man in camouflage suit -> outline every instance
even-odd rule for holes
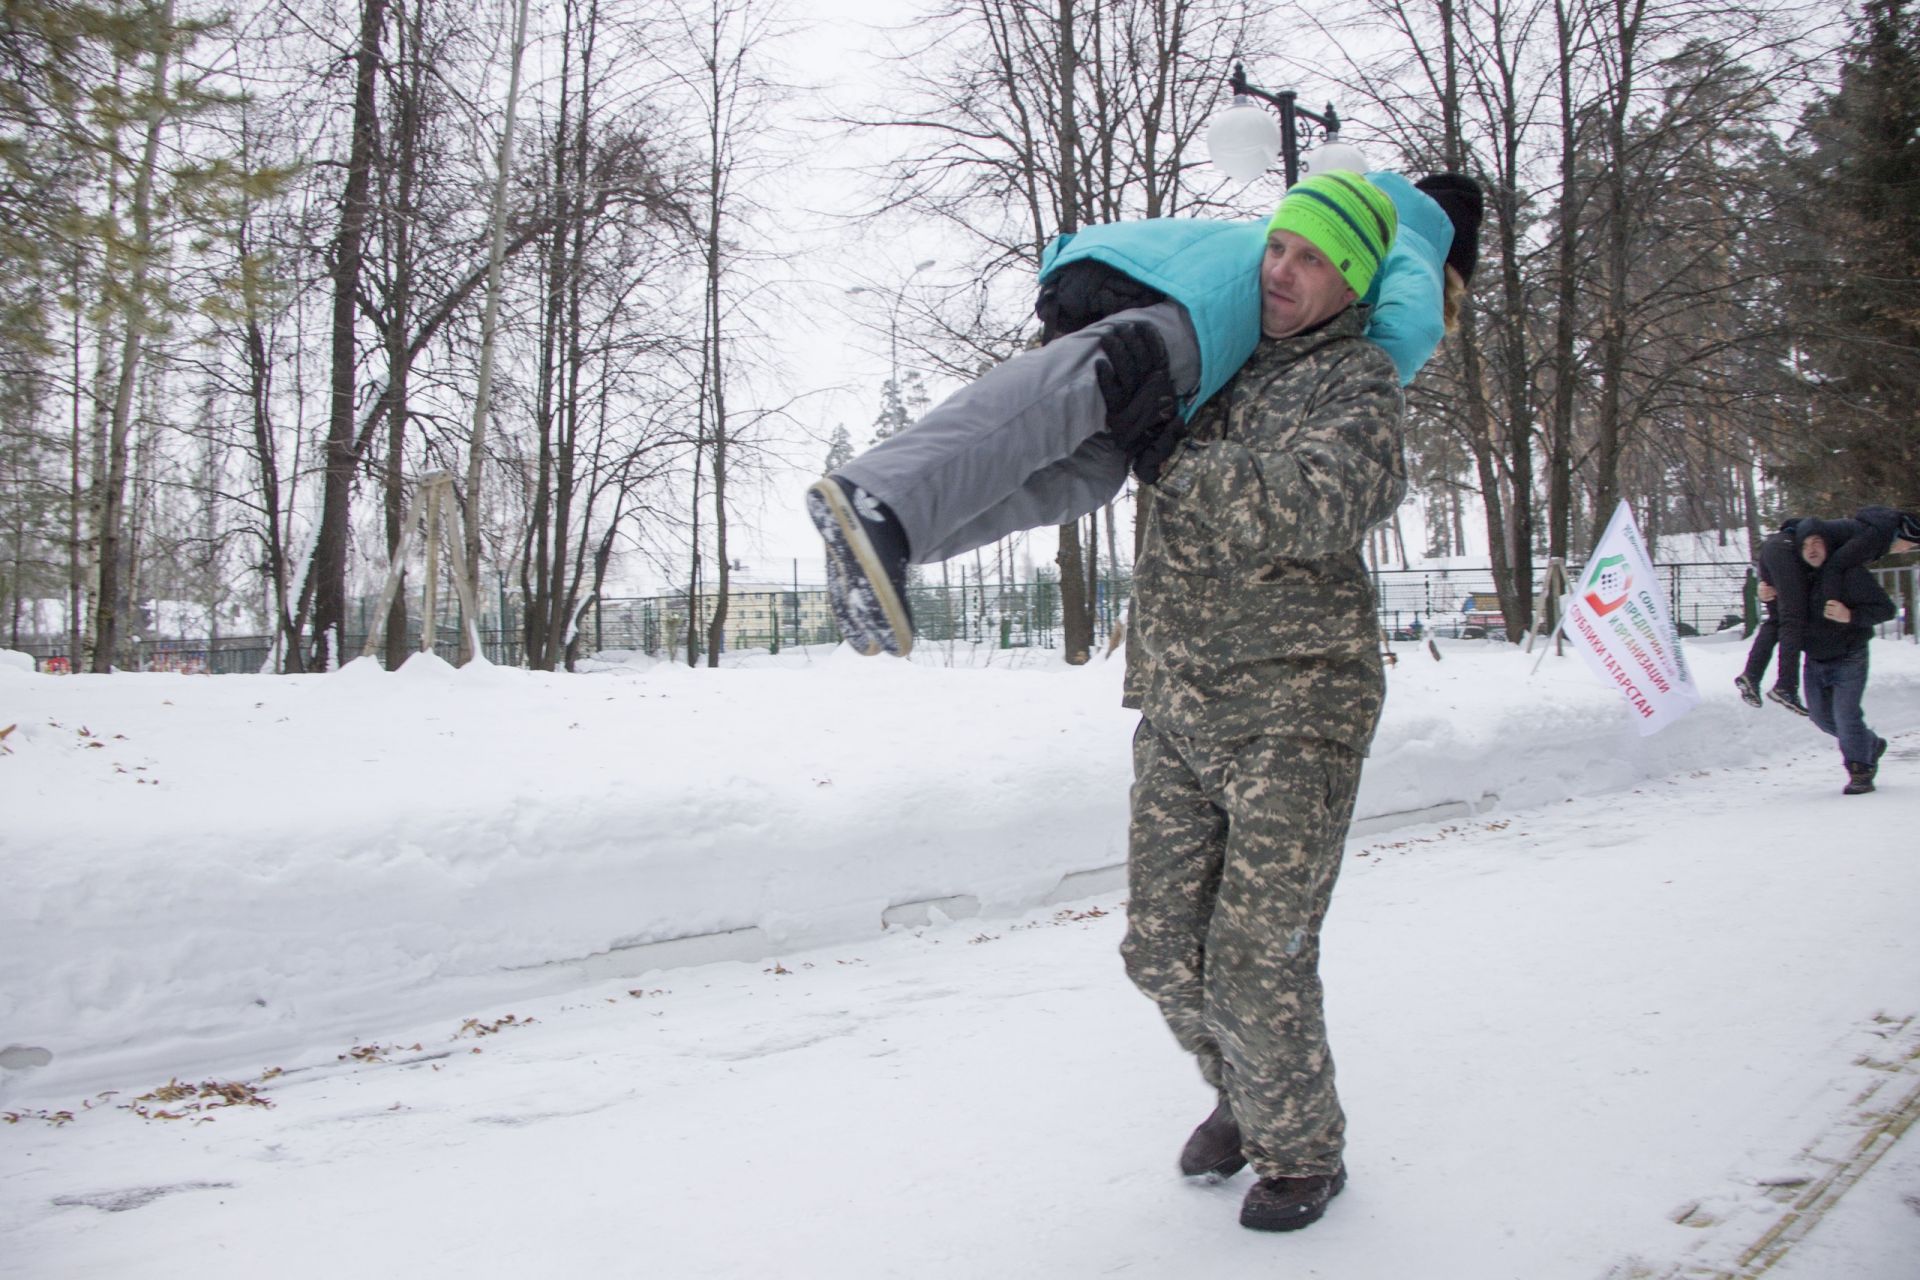
[[[1189,1176],[1227,1177],[1251,1161],[1260,1179],[1242,1205],[1243,1226],[1291,1230],[1315,1221],[1344,1184],[1343,1121],[1326,1040],[1318,966],[1320,931],[1341,859],[1361,768],[1385,696],[1373,592],[1360,552],[1367,529],[1390,515],[1405,493],[1401,395],[1392,360],[1363,336],[1367,311],[1357,303],[1393,239],[1393,203],[1356,174],[1324,174],[1292,187],[1272,220],[1261,276],[1263,338],[1254,355],[1186,427],[1187,436],[1146,495],[1125,703],[1142,711],[1134,748],[1126,969],[1218,1092],[1218,1107],[1190,1138],[1180,1163]]]

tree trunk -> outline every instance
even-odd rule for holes
[[[1063,624],[1063,655],[1068,664],[1084,664],[1090,659],[1092,638],[1092,621],[1077,521],[1059,526],[1060,547],[1056,562],[1059,566]]]
[[[501,289],[501,275],[505,252],[506,208],[512,165],[518,93],[528,22],[529,0],[518,0],[498,164],[490,211],[491,234],[472,429],[469,441],[463,524],[467,568],[471,578],[470,598],[478,602],[482,552],[481,509],[483,494],[483,468],[491,394],[493,362]],[[478,619],[472,619],[463,630],[462,661],[468,660],[477,638]]]
[[[101,511],[98,583],[93,604],[96,621],[93,672],[111,672],[120,638],[122,599],[121,559],[133,395],[140,371],[149,272],[147,264],[153,257],[152,224],[153,185],[165,113],[164,101],[168,88],[168,45],[162,42],[155,52],[142,155],[136,172],[130,212],[133,220],[133,263],[121,320],[123,327],[107,452],[107,466]],[[172,30],[173,0],[163,4],[163,29]]]
[[[1640,0],[1609,0],[1614,20],[1614,82],[1609,85],[1602,186],[1606,201],[1604,266],[1599,346],[1601,387],[1595,447],[1595,519],[1600,522],[1608,521],[1623,492],[1620,473],[1627,437],[1625,386],[1629,301],[1632,255],[1629,196],[1628,121],[1634,97]]]
[[[83,498],[81,461],[84,441],[82,402],[83,370],[80,308],[74,308],[72,322],[72,387],[70,437],[68,515],[68,672],[76,673],[83,669],[82,595],[83,591],[82,552]],[[77,259],[74,270],[75,297],[79,295]]]
[[[1079,228],[1082,197],[1078,181],[1081,143],[1076,112],[1075,84],[1078,76],[1074,0],[1057,0],[1056,49],[1060,91],[1058,105],[1058,155],[1062,158],[1056,177],[1059,191],[1060,233],[1071,233]],[[1090,659],[1093,631],[1090,595],[1085,586],[1087,572],[1077,522],[1060,525],[1057,559],[1060,575],[1064,652],[1068,664],[1083,664]]]
[[[706,392],[711,433],[715,544],[717,571],[715,605],[707,636],[707,666],[719,667],[730,605],[731,564],[728,543],[727,494],[728,429],[724,350],[722,281],[725,265],[722,231],[723,193],[727,177],[724,147],[728,144],[722,131],[719,104],[722,90],[716,57],[713,87],[716,109],[710,118],[707,227],[705,241],[705,350],[702,381]]]
[[[1558,70],[1560,122],[1559,195],[1556,205],[1556,260],[1553,343],[1549,363],[1554,372],[1551,414],[1547,432],[1548,556],[1568,562],[1573,516],[1572,461],[1576,382],[1577,313],[1580,281],[1577,276],[1579,223],[1578,125],[1572,82],[1576,37],[1570,7],[1576,0],[1556,0],[1555,11],[1559,55]]]
[[[356,50],[352,131],[339,225],[333,244],[329,412],[320,525],[307,573],[313,599],[308,668],[317,671],[331,670],[341,661],[346,618],[346,568],[351,519],[351,494],[357,463],[354,405],[357,367],[356,320],[370,202],[370,182],[377,126],[376,87],[380,64],[380,41],[385,19],[385,0],[361,0],[361,21]]]
[[[255,457],[260,468],[260,491],[264,529],[265,570],[270,588],[275,630],[275,649],[282,654],[281,661],[288,672],[299,672],[303,666],[298,631],[290,612],[289,563],[284,539],[285,517],[281,510],[280,475],[271,419],[269,412],[271,368],[262,332],[249,301],[249,314],[245,327],[249,413]]]
[[[422,106],[419,100],[421,14],[417,7],[409,13],[404,0],[398,0],[396,61],[403,70],[393,78],[389,97],[398,112],[390,142],[396,152],[391,184],[395,195],[394,206],[384,210],[391,268],[381,320],[390,404],[387,415],[387,454],[382,476],[384,515],[389,573],[404,575],[407,567],[398,561],[407,507],[405,449],[409,424],[410,334],[413,286],[413,201]],[[408,604],[405,586],[394,593],[385,625],[385,666],[395,671],[408,659]],[[431,652],[436,636],[422,636],[422,645]],[[425,592],[437,591],[436,581],[423,582]]]

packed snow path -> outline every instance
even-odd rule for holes
[[[1218,1186],[1188,1185],[1172,1169],[1177,1148],[1210,1099],[1117,963],[1123,906],[1114,897],[1008,918],[955,921],[756,963],[710,963],[417,1022],[369,1043],[308,1046],[280,1073],[138,1099],[139,1088],[90,1099],[69,1124],[36,1107],[0,1134],[0,1276],[45,1278],[332,1277],[369,1266],[394,1275],[732,1277],[1251,1276],[1345,1280],[1609,1280],[1761,1274],[1780,1280],[1910,1280],[1920,1248],[1920,1139],[1896,1140],[1920,1109],[1920,857],[1920,733],[1896,736],[1878,795],[1843,799],[1831,751],[1793,750],[1760,765],[1699,770],[1609,794],[1386,832],[1353,841],[1325,940],[1330,1018],[1351,1125],[1351,1184],[1321,1223],[1294,1237],[1250,1234],[1234,1221],[1248,1174]]]

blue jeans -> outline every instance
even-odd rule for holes
[[[1868,677],[1868,655],[1863,652],[1855,656],[1823,661],[1809,657],[1805,661],[1804,696],[1810,717],[1819,728],[1838,739],[1844,760],[1850,764],[1872,764],[1877,753],[1879,738],[1866,726],[1861,704]]]

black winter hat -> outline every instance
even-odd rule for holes
[[[1446,262],[1469,283],[1478,258],[1478,235],[1483,212],[1483,197],[1480,185],[1472,178],[1461,173],[1445,172],[1428,175],[1413,184],[1433,199],[1447,215],[1453,226],[1454,234]]]

